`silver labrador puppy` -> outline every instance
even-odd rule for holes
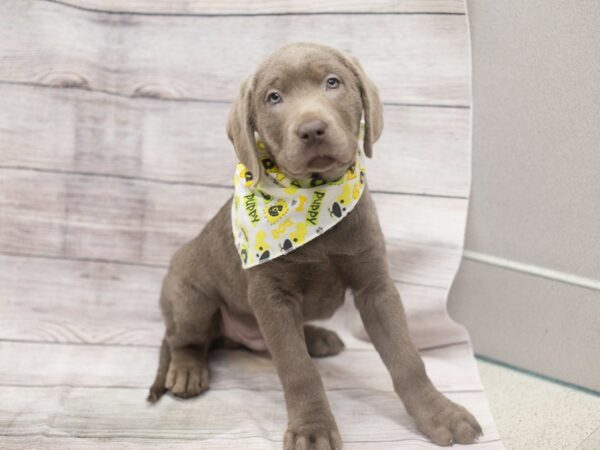
[[[467,410],[444,397],[430,382],[421,359],[410,339],[401,300],[388,272],[384,240],[371,196],[366,189],[356,207],[337,225],[322,235],[289,253],[266,263],[244,270],[234,244],[231,221],[231,199],[227,202],[197,237],[176,252],[164,281],[160,301],[166,327],[156,379],[150,390],[149,400],[155,402],[167,390],[179,397],[195,396],[208,388],[208,350],[216,342],[235,342],[257,350],[268,349],[283,386],[288,415],[288,427],[284,437],[284,449],[341,449],[342,442],[319,375],[310,357],[334,355],[341,351],[344,345],[334,332],[303,323],[313,320],[328,318],[342,305],[347,287],[351,290],[366,330],[389,371],[396,391],[420,431],[440,445],[473,443],[481,433],[480,425]],[[364,153],[370,158],[383,127],[383,109],[377,90],[356,60],[326,46],[301,43],[285,46],[270,56],[243,85],[229,115],[227,131],[240,161],[254,174],[260,173],[254,133],[258,132],[265,143],[267,151],[283,173],[297,179],[317,174],[325,180],[335,180],[346,172],[354,159],[361,115],[365,120]]]

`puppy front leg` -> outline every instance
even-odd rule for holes
[[[474,442],[481,433],[481,429],[475,418],[463,407],[452,402],[436,390],[426,373],[424,364],[410,338],[405,313],[397,290],[388,274],[386,261],[378,255],[368,261],[364,260],[353,265],[355,272],[353,289],[355,301],[368,334],[391,374],[395,390],[403,402],[409,414],[415,419],[418,429],[439,445],[449,445],[453,443],[468,444]]]
[[[284,436],[284,450],[307,449],[314,445],[319,449],[341,449],[341,439],[327,400],[321,379],[307,351],[303,333],[301,299],[299,295],[274,287],[274,281],[255,278],[249,285],[249,302],[253,310],[281,381],[288,413],[288,427]]]

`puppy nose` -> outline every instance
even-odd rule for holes
[[[307,144],[320,142],[324,139],[326,132],[327,124],[321,120],[316,119],[312,120],[306,121],[300,124],[297,130],[297,134],[303,142]]]

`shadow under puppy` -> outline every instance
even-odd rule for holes
[[[481,433],[480,425],[467,410],[444,397],[430,382],[420,357],[410,339],[403,306],[388,272],[384,240],[375,209],[364,179],[363,153],[370,158],[383,127],[383,108],[376,89],[356,60],[326,46],[302,43],[285,46],[270,56],[243,84],[229,115],[227,130],[241,164],[236,171],[236,192],[196,238],[176,251],[163,284],[160,303],[167,328],[156,379],[150,390],[149,401],[157,401],[166,390],[179,397],[193,397],[208,388],[208,349],[215,340],[224,338],[255,350],[269,350],[282,384],[288,413],[288,428],[284,436],[284,449],[340,449],[343,445],[323,387],[323,383],[310,357],[334,355],[341,351],[344,345],[334,332],[303,323],[313,320],[329,318],[344,302],[346,288],[350,288],[367,332],[388,369],[396,392],[421,431],[437,444],[473,443]],[[364,144],[360,149],[361,118],[364,118]]]

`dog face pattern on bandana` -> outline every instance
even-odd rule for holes
[[[252,186],[253,174],[239,162],[236,168],[234,182],[235,189],[231,213],[234,241],[244,269],[266,262],[290,252],[324,233],[343,219],[357,204],[364,190],[365,182],[365,174],[364,153],[361,145],[364,134],[364,126],[362,122],[355,161],[340,179],[333,181],[326,181],[317,176],[303,180],[292,180],[281,172],[267,153],[263,141],[257,140],[258,155],[260,160],[261,176],[257,185]]]

